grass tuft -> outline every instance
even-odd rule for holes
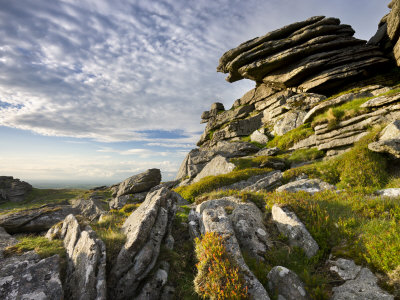
[[[298,142],[314,134],[314,132],[309,123],[306,123],[292,130],[281,136],[275,136],[272,140],[267,143],[267,147],[271,148],[273,147],[277,147],[283,150],[288,149]]]
[[[258,175],[265,174],[273,170],[268,168],[258,169],[253,169],[235,170],[227,174],[206,177],[197,182],[187,186],[179,187],[173,190],[180,194],[184,198],[189,201],[194,202],[195,198],[200,195],[237,182],[243,180],[245,180],[253,176]]]

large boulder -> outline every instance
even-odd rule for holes
[[[278,299],[293,300],[307,300],[311,299],[306,290],[304,283],[300,279],[297,274],[290,270],[284,267],[280,266],[275,266],[268,274],[268,285],[270,290],[276,292],[274,293],[278,295]]]
[[[243,203],[233,198],[221,198],[223,199],[211,200],[202,203],[196,207],[196,211],[191,212],[189,220],[190,231],[192,235],[199,236],[208,232],[214,232],[223,237],[226,249],[230,257],[238,267],[246,283],[250,299],[270,299],[265,289],[259,281],[250,270],[243,259],[242,250],[246,250],[250,254],[260,259],[269,247],[270,243],[268,235],[262,221],[262,214],[254,204],[250,203]]]
[[[341,25],[339,19],[317,16],[301,22],[294,23],[260,37],[250,40],[227,52],[221,57],[217,71],[230,74],[225,80],[232,82],[245,78],[266,83],[273,86],[282,88],[287,87],[297,87],[304,91],[326,91],[334,86],[338,86],[352,79],[368,76],[372,70],[383,65],[388,61],[377,46],[366,45],[364,41],[353,38],[354,30],[348,25]]]
[[[378,299],[389,300],[393,300],[394,297],[381,289],[377,283],[378,279],[368,268],[364,268],[357,265],[351,260],[343,259],[339,259],[335,261],[328,261],[331,265],[330,270],[338,274],[345,282],[345,283],[332,289],[333,295],[332,300],[352,299],[357,300],[373,300]]]
[[[67,274],[65,282],[65,293],[67,298],[74,299],[88,299],[99,300],[106,299],[107,294],[106,285],[106,250],[104,242],[99,238],[89,225],[82,229],[81,228],[76,218],[72,214],[67,216],[63,222],[54,226],[47,232],[46,237],[50,239],[62,239],[65,247],[68,259],[68,265]]]
[[[209,163],[208,162],[198,175],[194,178],[193,182],[197,182],[204,178],[208,176],[213,176],[230,173],[230,172],[234,170],[236,166],[232,163],[231,163],[224,157],[220,155],[215,156]]]
[[[272,218],[276,225],[280,233],[281,233],[287,237],[290,245],[299,247],[303,249],[305,254],[310,258],[316,254],[319,250],[319,246],[308,231],[305,226],[295,214],[286,208],[282,208],[275,204],[272,208]]]
[[[24,299],[30,300],[43,299],[64,299],[63,288],[60,278],[59,265],[59,259],[58,255],[42,259],[33,251],[21,255],[0,259],[0,298],[5,300]]]
[[[130,194],[138,193],[150,190],[151,188],[160,184],[161,180],[161,173],[159,169],[150,169],[144,172],[133,176],[127,179],[122,182],[114,189],[113,194],[114,197],[117,197],[125,195]]]
[[[139,288],[153,269],[157,261],[160,252],[160,248],[164,240],[170,233],[173,219],[177,208],[176,203],[177,199],[176,195],[177,194],[163,187],[148,194],[145,201],[128,218],[123,225],[123,231],[127,235],[127,239],[119,254],[115,264],[112,269],[111,273],[109,286],[111,290],[112,299],[126,299],[131,298],[140,293]]]
[[[38,208],[30,209],[25,210],[16,212],[12,212],[5,214],[0,215],[0,224],[7,232],[12,233],[37,232],[47,231],[50,228],[55,224],[63,220],[70,214],[75,214],[79,213],[79,209],[74,208],[70,205],[44,205]]]
[[[191,150],[185,158],[181,165],[176,178],[180,180],[184,178],[193,178],[199,173],[200,173],[207,163],[211,161],[215,156],[220,155],[227,158],[239,157],[244,156],[255,153],[260,150],[258,147],[250,143],[246,142],[233,142],[221,141],[210,147],[203,147],[199,149],[195,149]]]
[[[383,153],[387,153],[391,155],[396,158],[400,158],[400,120],[395,120],[384,128],[382,132],[378,141],[370,143],[368,147],[371,151]]]
[[[29,183],[15,179],[11,176],[0,176],[0,203],[9,201],[12,202],[20,202],[24,200],[27,193],[32,190],[32,186]]]
[[[92,221],[97,219],[102,215],[106,213],[107,212],[103,209],[104,205],[101,201],[102,200],[98,198],[94,195],[92,195],[87,199],[80,198],[72,200],[72,204],[71,202],[73,208],[79,210],[81,215],[85,217],[89,220]]]
[[[252,142],[256,142],[260,144],[266,144],[269,140],[269,138],[260,130],[256,130],[250,135],[250,139]]]

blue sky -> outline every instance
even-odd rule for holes
[[[316,15],[323,15],[340,18],[342,22],[354,26],[357,38],[368,39],[373,35],[382,16],[388,12],[385,1],[379,0],[301,0],[196,1],[178,0],[155,1],[85,0],[48,1],[40,0],[0,0],[0,175],[10,175],[35,183],[54,181],[69,182],[114,183],[151,167],[161,168],[164,180],[172,179],[185,155],[195,144],[205,126],[199,124],[201,112],[208,109],[213,102],[221,101],[228,109],[236,99],[253,87],[253,83],[245,80],[232,84],[226,82],[223,74],[215,73],[219,57],[226,51],[245,41],[285,25]]]

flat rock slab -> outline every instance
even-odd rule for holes
[[[64,220],[67,215],[71,214],[75,214],[80,213],[78,209],[73,208],[69,205],[45,205],[38,208],[0,215],[0,226],[4,228],[7,232],[12,233],[16,233],[39,232],[46,231],[51,228],[55,224]]]
[[[304,224],[300,221],[296,214],[290,211],[286,208],[282,208],[275,204],[272,208],[272,218],[278,228],[279,232],[287,237],[291,246],[295,246],[299,247],[303,249],[305,253],[309,258],[313,256],[317,253],[319,249],[318,245],[306,228]]]
[[[389,188],[387,189],[383,189],[376,192],[376,194],[384,197],[388,197],[393,198],[400,197],[400,188]]]
[[[342,279],[347,281],[345,283],[332,289],[333,295],[332,300],[341,300],[345,299],[360,300],[374,300],[379,299],[388,300],[392,300],[395,298],[377,285],[378,279],[368,268],[364,268],[357,265],[351,260],[343,259],[339,259],[336,261],[328,261],[331,265],[330,270],[337,273]]]
[[[375,152],[382,153],[386,153],[394,157],[395,158],[400,159],[400,139],[393,139],[389,140],[386,140],[374,142],[368,144],[368,149]]]
[[[272,148],[265,148],[258,151],[255,155],[256,156],[273,156],[277,154],[280,150],[278,147],[274,147]]]
[[[273,291],[278,295],[278,299],[293,300],[309,300],[311,299],[306,290],[304,284],[301,280],[296,273],[284,267],[280,266],[275,266],[268,274],[268,283],[269,289]]]
[[[0,298],[6,300],[25,299],[29,300],[46,299],[64,299],[63,288],[60,278],[59,267],[59,259],[58,255],[43,259],[41,259],[32,251],[19,256],[14,256],[0,260]]]
[[[265,174],[253,176],[246,180],[243,180],[227,186],[221,188],[221,190],[233,190],[252,191],[256,191],[265,190],[270,191],[282,184],[282,172],[278,171],[274,171]]]
[[[294,181],[281,186],[276,189],[277,192],[297,192],[302,191],[307,192],[312,194],[318,192],[325,190],[336,190],[336,187],[319,179],[302,179]]]

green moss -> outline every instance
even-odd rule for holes
[[[193,202],[197,196],[234,183],[243,180],[245,180],[253,176],[267,173],[272,171],[272,169],[266,168],[264,169],[252,169],[236,170],[226,174],[214,176],[210,176],[203,178],[199,181],[190,185],[176,188],[174,191],[180,194],[184,198],[189,201]]]
[[[277,136],[267,143],[267,147],[271,148],[273,147],[277,147],[283,150],[284,149],[288,149],[298,142],[314,134],[314,132],[309,123],[305,124],[304,124],[297,128],[292,130],[281,136]]]

